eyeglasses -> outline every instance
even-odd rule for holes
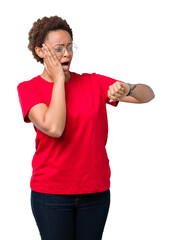
[[[58,57],[63,56],[65,52],[65,46],[64,48],[63,44],[57,44],[54,50],[54,51]],[[77,48],[76,44],[72,43],[70,44],[69,44],[67,48],[66,48],[69,54],[71,55],[75,53],[77,49]]]

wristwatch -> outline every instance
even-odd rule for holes
[[[129,93],[125,96],[131,96],[133,92],[137,85],[135,85],[132,87],[133,86],[129,83],[126,83],[129,85],[130,89]]]

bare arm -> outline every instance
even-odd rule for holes
[[[39,130],[52,137],[53,137],[57,138],[61,136],[64,130],[66,121],[66,111],[65,90],[65,76],[61,65],[55,55],[53,56],[51,52],[46,48],[45,51],[45,55],[44,60],[47,72],[50,74],[54,82],[51,99],[49,107],[46,104],[42,103],[38,104],[31,108],[31,109],[28,114],[28,117]]]
[[[129,85],[125,83],[117,82],[115,83],[109,87],[108,93],[108,97],[112,100],[109,101],[119,101],[133,103],[146,103],[152,100],[155,96],[153,90],[148,86],[144,84],[137,84],[137,85],[133,92],[131,96],[126,96],[128,93],[130,89]],[[133,87],[136,84],[132,84]]]

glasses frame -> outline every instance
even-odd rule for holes
[[[65,48],[70,55],[71,55],[76,53],[77,49],[77,45],[74,43],[72,43],[68,45],[68,47],[63,46],[63,44],[56,44],[62,47],[62,49],[59,53],[55,48],[53,51],[58,57],[60,57],[64,55],[65,51]],[[70,50],[67,48],[71,47],[72,44],[72,50]],[[73,50],[74,48],[75,50],[74,52]]]

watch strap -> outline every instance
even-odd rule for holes
[[[129,93],[125,96],[131,96],[133,92],[137,85],[135,85],[132,87],[133,86],[129,83],[126,83],[129,85],[130,89]]]

